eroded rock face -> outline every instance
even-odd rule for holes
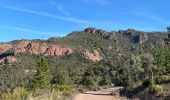
[[[18,60],[14,57],[8,56],[10,57],[6,57],[4,60],[4,62],[8,64],[9,63],[13,63],[17,61]]]
[[[142,44],[143,43],[146,41],[147,41],[148,37],[146,33],[134,30],[135,29],[130,29],[123,31],[121,30],[118,32],[125,35],[133,41],[133,42]]]
[[[16,46],[15,45],[13,50],[15,54],[23,52],[26,52],[27,47],[30,42],[31,41],[23,41],[19,42]]]
[[[64,56],[62,55],[73,53],[73,50],[71,48],[67,48],[61,47],[57,45],[48,45],[45,43],[40,43],[28,41],[22,41],[20,42],[16,45],[6,44],[0,45],[0,49],[3,53],[4,52],[8,50],[13,47],[13,50],[14,54],[26,52],[30,52],[28,53],[39,55],[37,54],[42,54],[46,56],[50,55],[51,56]]]
[[[139,37],[139,43],[141,43],[141,44],[145,42],[147,39],[147,35],[145,34],[140,34]]]
[[[30,43],[26,46],[28,47],[26,48],[28,52],[30,52],[32,54],[37,54],[35,55],[44,54],[45,53],[48,47],[46,43],[41,43],[43,44],[37,43]]]
[[[101,33],[102,38],[108,40],[112,40],[114,36],[114,34],[110,34],[106,32],[102,32],[104,33]]]
[[[20,41],[19,43],[15,45],[11,44],[0,44],[0,52],[1,54],[6,52],[8,51],[9,53],[10,48],[14,54],[16,54],[26,52],[33,54],[39,55],[40,54],[47,56],[64,56],[64,55],[73,53],[73,50],[70,48],[61,47],[57,45],[47,45],[46,43],[42,43],[27,41],[23,40],[25,41]],[[8,64],[9,63],[13,63],[17,61],[18,60],[14,57],[11,56],[13,55],[9,55],[7,56],[6,56],[1,59],[0,58],[0,63]]]
[[[83,53],[86,57],[86,58],[91,60],[95,62],[97,62],[103,60],[102,56],[100,56],[99,52],[96,50],[94,50],[94,53],[91,53],[88,51],[83,52]]]
[[[0,44],[0,52],[2,53],[10,49],[12,46],[11,44]]]
[[[45,53],[44,51],[44,55],[51,55],[54,56],[52,55],[62,56],[66,54],[70,54],[74,52],[73,51],[71,48],[62,48],[56,45],[52,45],[48,47],[46,51]]]
[[[145,42],[147,39],[147,35],[145,34],[138,34],[140,35],[133,36],[133,42],[136,42],[141,44]]]

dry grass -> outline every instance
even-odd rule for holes
[[[25,90],[27,89],[19,87],[17,88],[16,88],[12,91],[11,92],[3,93],[0,95],[0,100],[71,100],[71,92],[69,91],[52,91],[54,92],[48,91],[44,91],[42,90],[36,91],[36,94],[34,90],[34,94],[33,92],[29,92]]]

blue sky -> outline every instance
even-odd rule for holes
[[[99,28],[104,29],[109,31],[114,30],[133,28],[138,30],[149,31],[166,31],[166,26],[170,24],[170,6],[169,8],[170,0],[0,0],[0,42],[9,41],[17,39],[31,39],[42,38],[42,37],[46,39],[50,37],[57,36],[64,36],[73,31],[77,31],[82,30],[90,25]]]

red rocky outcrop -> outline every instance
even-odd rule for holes
[[[88,60],[89,59],[95,62],[97,62],[103,60],[102,56],[100,56],[99,52],[96,50],[94,50],[94,53],[91,53],[88,51],[83,52],[83,56],[84,54]]]
[[[10,49],[12,46],[11,44],[0,44],[0,52],[2,53]]]
[[[57,45],[47,45],[46,43],[42,43],[27,41],[20,41],[19,43],[15,45],[9,44],[4,44],[0,45],[0,51],[3,52],[7,51],[8,50],[13,47],[13,50],[14,54],[26,52],[28,52],[32,54],[42,54],[48,56],[48,55],[53,56],[64,56],[62,55],[73,53],[73,50],[71,48],[61,47]]]
[[[1,59],[0,58],[0,63],[2,63],[7,64],[16,62],[18,60],[14,57],[9,56]]]

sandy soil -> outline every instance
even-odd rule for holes
[[[114,96],[110,94],[114,92],[116,93],[117,90],[118,92],[121,87],[113,87],[115,88],[101,89],[103,90],[94,91],[90,91],[83,93],[77,94],[74,98],[73,100],[122,100],[123,98],[118,96]]]

